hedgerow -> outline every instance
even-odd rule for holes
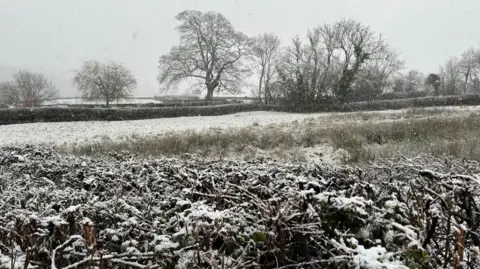
[[[248,162],[210,160],[188,155],[177,158],[140,159],[128,153],[112,155],[99,159],[61,155],[49,148],[27,148],[0,149],[0,259],[2,268],[48,267],[53,268],[350,268],[479,268],[480,240],[479,229],[480,165],[476,162],[437,159],[421,156],[415,159],[397,158],[358,168],[339,166],[276,163],[266,158]]]
[[[401,109],[412,107],[455,106],[467,106],[480,105],[480,94],[472,94],[470,95],[454,96],[426,97],[406,99],[372,101],[366,102],[358,102],[343,104],[306,104],[302,105],[285,103],[281,105],[268,105],[253,103],[231,104],[208,106],[187,106],[165,107],[130,107],[108,108],[72,107],[56,107],[22,108],[0,109],[0,125],[5,124],[40,122],[94,121],[107,121],[130,120],[195,116],[213,116],[252,111],[267,111],[290,112],[306,113],[325,112],[346,112],[380,110]]]

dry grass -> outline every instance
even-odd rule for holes
[[[129,137],[122,141],[111,141],[107,139],[90,144],[63,148],[63,150],[82,155],[93,155],[111,152],[129,151],[145,155],[175,155],[191,153],[207,156],[223,157],[228,156],[254,157],[258,152],[267,152],[276,157],[284,160],[284,154],[290,156],[290,160],[302,161],[306,160],[301,154],[301,149],[321,144],[329,144],[335,149],[347,150],[350,156],[347,162],[366,162],[392,156],[399,153],[410,156],[425,153],[436,157],[446,155],[459,158],[472,159],[480,158],[479,132],[480,128],[480,116],[477,112],[457,113],[447,109],[412,109],[394,113],[368,112],[335,114],[321,118],[294,122],[287,125],[263,126],[255,124],[247,128],[223,130],[212,130],[200,132],[172,133],[148,137]]]

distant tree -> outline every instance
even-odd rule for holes
[[[463,91],[461,89],[463,84],[461,76],[460,65],[460,60],[456,57],[450,57],[445,63],[444,65],[440,67],[440,75],[442,78],[442,90],[443,94],[452,95],[459,94]]]
[[[394,82],[392,80],[394,75],[398,74],[400,70],[404,67],[404,61],[400,60],[397,52],[385,46],[385,48],[374,55],[365,63],[363,68],[359,71],[356,79],[354,83],[354,87],[355,99],[362,100],[373,100],[379,95],[385,92],[386,88]]]
[[[406,84],[404,76],[400,75],[398,76],[397,76],[393,79],[393,83],[392,88],[393,92],[400,93],[406,92],[405,91],[405,84]]]
[[[175,18],[182,23],[175,28],[180,34],[180,44],[172,47],[169,53],[160,57],[159,62],[160,73],[157,79],[161,87],[161,91],[169,91],[183,81],[192,79],[197,82],[195,86],[196,91],[207,90],[206,99],[211,100],[215,91],[223,91],[231,93],[240,92],[240,85],[248,71],[242,64],[242,58],[250,53],[250,39],[235,29],[231,23],[221,14],[213,11],[204,13],[197,11],[187,10],[179,13]]]
[[[425,86],[433,88],[435,96],[440,94],[441,81],[441,77],[438,74],[432,73],[428,75],[425,81]]]
[[[423,84],[424,78],[423,74],[420,71],[416,70],[409,70],[409,71],[405,76],[405,88],[404,90],[406,93],[410,93],[419,91],[422,84]]]
[[[28,71],[22,70],[13,75],[13,79],[14,80],[0,83],[0,90],[5,101],[4,102],[8,105],[27,107],[35,107],[39,106],[44,102],[53,99],[58,95],[58,91],[52,82],[46,78],[43,74],[30,72]]]
[[[370,28],[370,27],[353,20],[341,20],[334,25],[337,43],[337,47],[340,52],[339,56],[341,60],[340,64],[342,69],[340,79],[336,86],[335,93],[338,99],[342,102],[346,102],[351,101],[352,93],[352,86],[363,65],[378,54],[385,50],[386,46],[382,36],[374,33]]]
[[[388,54],[388,48],[380,35],[374,33],[369,27],[352,20],[341,20],[333,24],[325,24],[308,31],[306,39],[302,41],[301,37],[295,37],[287,48],[279,68],[280,82],[292,86],[288,87],[283,87],[285,99],[289,99],[291,104],[319,103],[325,100],[331,101],[333,99],[340,102],[351,102],[355,97],[358,89],[367,87],[376,91],[381,90],[390,76],[392,55]]]
[[[472,80],[472,92],[475,93],[480,93],[480,81],[479,77],[474,77]]]
[[[465,95],[468,91],[469,82],[472,82],[473,78],[477,75],[480,70],[480,51],[476,50],[473,48],[469,48],[464,52],[462,53],[461,58],[458,64],[459,71],[463,78],[463,91]]]
[[[13,82],[9,81],[3,81],[5,82],[0,82],[0,104],[5,105],[18,105],[19,101],[18,100],[18,91],[16,87]]]
[[[83,93],[83,97],[88,100],[105,100],[107,108],[110,106],[110,102],[128,97],[135,88],[137,84],[136,79],[130,71],[121,64],[115,62],[111,62],[104,64],[103,64],[93,60],[85,62],[80,70],[75,71],[75,75],[73,79],[74,85]]]
[[[272,94],[272,84],[276,78],[276,68],[278,64],[280,55],[280,40],[274,33],[267,33],[258,36],[254,39],[254,43],[252,47],[253,62],[258,76],[258,86],[256,90],[256,94],[261,102],[262,100],[267,105],[273,97]]]

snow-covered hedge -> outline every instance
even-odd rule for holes
[[[305,113],[326,112],[345,112],[402,109],[412,107],[421,107],[444,106],[480,105],[480,94],[472,94],[470,95],[454,96],[428,97],[394,100],[381,100],[366,102],[358,102],[341,105],[339,104],[319,104],[311,105],[293,106],[289,103],[282,105],[266,105],[253,103],[231,104],[208,106],[202,105],[198,106],[184,105],[172,107],[142,107],[144,106],[125,108],[126,107],[109,108],[75,107],[54,107],[5,109],[0,108],[0,125],[21,123],[42,122],[96,121],[137,120],[142,119],[167,118],[189,116],[210,116],[223,115],[241,112],[258,111],[297,112]]]
[[[90,108],[72,107],[68,108],[54,107],[26,108],[6,109],[0,109],[0,124],[10,124],[40,122],[60,122],[83,121],[109,121],[150,119],[159,118],[168,118],[188,116],[211,116],[231,114],[241,112],[279,109],[272,106],[265,106],[254,104],[230,104],[229,105],[203,106],[158,107],[119,108]]]
[[[282,164],[263,159],[250,162],[213,161],[187,156],[177,158],[139,159],[129,154],[108,156],[102,159],[86,159],[61,155],[47,148],[0,149],[0,262],[2,268],[87,268],[93,265],[97,268],[441,268],[478,268],[480,243],[478,198],[480,166],[477,162],[455,162],[424,157],[411,160],[402,158],[362,168],[334,167],[300,164]]]
[[[471,106],[480,105],[480,94],[470,94],[466,95],[438,96],[432,96],[404,99],[380,100],[358,102],[354,102],[346,104],[329,105],[327,104],[314,104],[302,106],[289,107],[287,102],[285,109],[295,112],[343,112],[366,111],[382,110],[403,109],[413,107],[424,107],[447,106]]]
[[[160,103],[151,102],[135,103],[131,103],[127,102],[121,103],[112,102],[109,106],[116,108],[125,108],[148,107],[168,107],[201,106],[211,106],[216,105],[235,104],[239,104],[243,102],[234,100],[233,101],[225,100],[216,100],[212,101],[198,100],[188,100],[186,101],[176,101]],[[53,104],[43,105],[43,107],[52,107],[59,106],[66,107],[89,108],[99,108],[106,107],[105,103],[100,102],[95,104],[88,103],[70,104]]]

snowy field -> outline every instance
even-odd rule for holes
[[[336,113],[317,113],[309,114],[274,112],[247,112],[218,116],[208,116],[186,117],[125,121],[57,122],[35,123],[8,125],[0,125],[0,146],[44,145],[60,145],[89,143],[106,140],[117,140],[132,137],[156,136],[171,132],[176,132],[180,133],[191,130],[195,131],[210,130],[222,130],[254,126],[258,127],[270,125],[287,125],[293,121],[313,120],[319,124],[336,124],[348,122],[363,121],[367,117],[373,117],[373,120],[395,120],[413,116],[407,114],[408,110],[389,110],[378,112]],[[453,107],[431,108],[423,109],[416,117],[422,117],[430,110],[432,115],[447,117],[449,116],[474,112],[480,112],[480,106]]]
[[[132,136],[144,136],[159,135],[168,132],[183,132],[189,130],[201,131],[207,129],[224,129],[250,126],[254,124],[262,125],[288,123],[292,121],[325,116],[324,114],[295,114],[275,112],[248,112],[228,115],[218,116],[186,117],[154,119],[144,120],[108,122],[107,121],[75,122],[34,123],[0,126],[0,146],[34,144],[38,144],[61,145],[61,144],[91,142],[108,138],[114,140]]]

